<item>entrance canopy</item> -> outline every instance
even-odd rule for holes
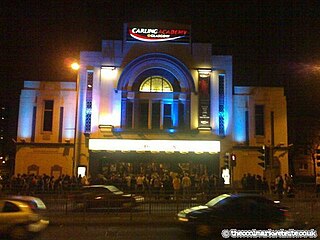
[[[146,140],[124,139],[89,139],[89,151],[113,151],[132,152],[130,151],[139,152],[157,152],[180,153],[197,153],[195,154],[207,153],[212,154],[220,152],[220,141],[193,140]]]

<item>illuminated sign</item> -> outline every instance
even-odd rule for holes
[[[130,41],[156,42],[174,41],[175,42],[183,42],[187,43],[190,42],[190,30],[188,29],[165,28],[149,27],[130,26],[127,30],[127,40]]]
[[[199,75],[198,87],[199,95],[199,128],[210,128],[210,78],[211,70],[204,70],[198,69]]]
[[[230,177],[231,179],[230,174],[230,170],[228,169],[223,169],[222,172],[222,177],[224,180],[224,184],[229,185],[230,183]]]
[[[186,153],[190,152],[199,153],[211,153],[211,154],[220,152],[220,141],[206,141],[198,140],[200,141],[188,140],[144,140],[122,139],[89,139],[89,150],[120,151],[124,152],[129,151],[146,152],[144,151],[157,152],[175,152]]]

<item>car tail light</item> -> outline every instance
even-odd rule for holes
[[[282,211],[283,215],[286,219],[291,219],[292,217],[292,216],[291,212],[286,209],[279,209]]]
[[[37,205],[33,202],[28,202],[29,207],[34,211],[37,210]]]

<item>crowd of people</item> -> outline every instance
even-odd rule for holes
[[[241,182],[242,187],[244,190],[249,191],[259,192],[263,194],[274,193],[272,194],[277,194],[279,199],[281,199],[284,195],[291,196],[292,196],[293,192],[293,181],[291,177],[289,175],[285,174],[284,178],[280,175],[277,176],[271,184],[269,184],[266,178],[259,175],[251,175],[249,172],[242,177]]]
[[[251,191],[263,193],[265,194],[269,192],[269,184],[266,178],[264,176],[263,178],[259,175],[252,175],[249,173],[246,174],[245,173],[241,180],[242,189],[246,191]]]
[[[57,178],[53,176],[49,176],[45,174],[41,175],[29,174],[18,174],[9,178],[5,178],[1,180],[1,184],[0,189],[1,187],[2,192],[18,194],[23,194],[48,193],[62,193],[63,191],[75,189],[79,188],[83,183],[82,177],[71,177],[68,175],[63,175]]]
[[[291,197],[292,197],[294,193],[293,190],[293,181],[291,177],[285,173],[284,178],[280,175],[277,176],[274,181],[273,192],[273,193],[277,194],[279,199],[282,199],[284,195]]]
[[[60,177],[49,176],[45,174],[41,175],[29,174],[18,174],[7,179],[2,179],[0,187],[3,192],[8,192],[18,194],[51,193],[62,193],[79,189],[82,185],[99,184],[114,185],[126,192],[133,193],[151,193],[157,195],[161,193],[165,193],[186,195],[192,192],[211,193],[211,192],[223,187],[223,181],[214,175],[202,174],[203,175],[197,174],[166,172],[160,174],[157,172],[150,174],[125,174],[121,175],[116,173],[105,175],[100,174],[94,178],[90,178],[78,176],[61,175]]]
[[[141,173],[137,174],[123,174],[113,173],[106,175],[100,174],[94,178],[88,178],[85,176],[76,176],[62,175],[55,178],[54,176],[29,174],[19,174],[7,179],[3,179],[0,183],[0,189],[4,192],[17,194],[56,193],[60,194],[71,191],[76,190],[85,185],[96,184],[114,185],[127,193],[154,194],[157,198],[160,194],[186,197],[196,193],[213,194],[224,188],[224,180],[214,175],[202,174],[196,174],[185,172],[180,173],[172,172],[154,172],[150,174],[145,174]],[[242,190],[246,192],[258,192],[262,194],[275,193],[280,199],[284,194],[291,195],[293,188],[293,181],[286,173],[284,177],[278,175],[275,180],[269,184],[266,178],[258,175],[254,175],[247,173],[241,179]]]

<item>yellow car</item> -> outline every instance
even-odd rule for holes
[[[41,200],[36,198],[28,197],[27,200],[22,197],[21,196],[21,200],[5,199],[0,199],[0,235],[9,237],[16,240],[21,239],[31,239],[45,229],[49,225],[49,220],[44,217],[40,214],[38,210],[45,210],[45,204],[41,205]],[[28,204],[37,200],[40,205],[35,205],[40,207],[40,209],[33,204],[33,205]]]

